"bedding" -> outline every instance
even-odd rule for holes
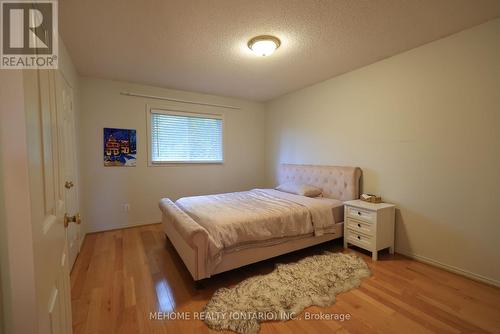
[[[323,202],[330,206],[331,208],[335,224],[336,223],[343,222],[344,220],[344,202],[342,201],[330,198],[322,197],[316,197],[315,199]]]
[[[220,261],[221,253],[224,249],[237,248],[248,243],[273,240],[281,238],[309,235],[319,236],[329,232],[335,223],[332,207],[332,202],[283,192],[272,189],[254,189],[249,191],[203,196],[197,196],[181,198],[175,202],[178,207],[206,230],[209,236],[209,258],[207,263],[212,268]]]
[[[244,250],[252,248],[262,248],[281,244],[296,240],[314,237],[314,233],[310,233],[308,234],[301,235],[290,237],[286,237],[270,239],[262,241],[250,242],[246,243],[242,243],[232,247],[226,248],[223,250],[223,254],[227,254]],[[333,233],[337,233],[337,227],[333,226],[325,230],[325,234]]]
[[[311,185],[306,184],[290,183],[283,183],[285,184],[281,184],[275,189],[277,190],[294,194],[299,195],[310,197],[316,197],[321,195],[322,193],[322,189]]]

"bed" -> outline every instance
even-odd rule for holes
[[[165,233],[196,282],[226,271],[338,238],[343,237],[343,202],[358,198],[361,170],[356,167],[323,166],[283,164],[278,167],[278,184],[306,184],[321,188],[323,194],[319,197],[308,197],[271,189],[253,189],[248,191],[204,196],[183,197],[175,202],[167,198],[162,199],[159,204],[162,214],[162,222]]]

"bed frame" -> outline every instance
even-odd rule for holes
[[[208,232],[169,199],[162,199],[164,210],[162,216],[162,220],[165,233],[181,258],[195,281],[199,281],[216,274],[274,257],[335,239],[343,237],[343,222],[336,222],[334,233],[328,233],[321,236],[307,236],[299,238],[292,238],[284,242],[272,245],[251,247],[222,254],[222,260],[213,270],[209,270],[205,262],[208,252]],[[345,201],[359,198],[359,187],[361,171],[358,167],[351,167],[303,165],[282,164],[278,169],[278,183],[292,182],[305,183],[319,187],[323,189],[323,196]]]

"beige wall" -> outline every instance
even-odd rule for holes
[[[380,194],[385,200],[398,204],[396,243],[396,251],[414,256],[500,285],[500,249],[498,245],[500,228],[500,19],[476,27],[276,99],[267,104],[267,151],[269,183],[274,182],[273,173],[279,162],[345,165],[356,165],[363,169],[364,192]]]
[[[158,207],[159,200],[164,197],[175,199],[184,196],[243,190],[264,185],[264,128],[264,113],[262,104],[227,98],[165,89],[123,82],[83,78],[81,82],[81,93],[80,142],[81,154],[83,219],[89,224],[87,231],[95,231],[147,223],[160,222],[161,216]],[[224,114],[225,127],[224,131],[225,161],[223,165],[184,165],[148,167],[147,160],[146,105],[200,112],[219,112]],[[137,129],[137,144],[138,150],[136,167],[104,167],[102,153],[103,127],[128,128]],[[122,90],[212,103],[241,106],[242,110],[236,110],[199,106],[119,95]],[[130,211],[126,213],[123,207],[127,202],[130,206]]]

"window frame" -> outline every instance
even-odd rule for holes
[[[224,115],[218,113],[198,112],[153,106],[147,105],[147,136],[148,158],[148,167],[168,166],[183,165],[181,164],[190,165],[219,165],[224,164],[225,158],[225,142],[224,138],[225,128],[225,124]],[[152,156],[152,132],[151,130],[152,114],[161,114],[177,116],[187,116],[203,118],[207,118],[220,119],[222,122],[221,130],[222,158],[221,160],[207,161],[186,160],[180,161],[153,161]]]

